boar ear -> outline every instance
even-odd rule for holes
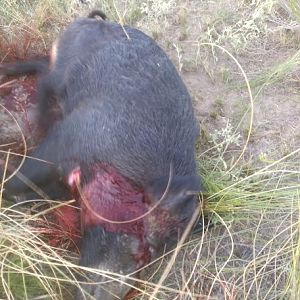
[[[163,178],[152,183],[147,189],[145,196],[145,198],[150,207],[156,206],[155,208],[149,217],[145,219],[146,228],[149,228],[146,235],[147,242],[152,246],[152,252],[154,257],[161,253],[163,248],[169,249],[178,239],[178,234],[182,233],[196,211],[198,211],[199,201],[197,196],[202,189],[200,177],[191,175],[192,176],[174,176],[168,186],[168,178]]]
[[[67,183],[71,191],[73,191],[77,190],[77,187],[80,186],[81,180],[81,170],[79,166],[75,168],[69,173],[67,180]]]
[[[153,182],[146,188],[145,192],[148,198],[151,199],[151,202],[156,203],[157,201],[161,201],[163,205],[171,204],[168,202],[176,202],[180,201],[184,203],[187,198],[197,196],[203,189],[201,179],[198,175],[187,175],[185,176],[175,176],[170,180],[167,178],[162,178],[158,179]]]

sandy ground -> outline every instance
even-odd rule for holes
[[[166,29],[168,38],[167,42],[160,41],[181,72],[182,77],[187,85],[194,100],[196,112],[206,136],[225,127],[228,121],[238,130],[244,142],[248,133],[250,113],[246,113],[250,105],[250,98],[246,88],[245,80],[233,59],[227,54],[216,48],[213,49],[206,45],[200,44],[207,41],[203,38],[203,29],[207,29],[208,17],[212,18],[220,10],[228,4],[234,13],[234,5],[232,1],[220,1],[216,12],[216,2],[210,1],[211,5],[195,5],[197,1],[193,1],[195,7],[188,5],[182,5],[186,12],[184,39],[182,41],[182,24],[177,25],[179,16],[174,17],[172,25]],[[253,126],[249,145],[248,145],[245,158],[253,160],[257,162],[262,156],[268,159],[279,158],[296,149],[300,146],[300,125],[299,68],[297,68],[280,81],[264,88],[260,86],[252,88],[254,104]],[[246,74],[249,80],[254,79],[259,75],[292,56],[300,50],[299,44],[286,43],[283,39],[277,24],[269,22],[267,32],[250,41],[247,49],[238,51],[230,44],[225,42],[220,44],[236,58]],[[174,47],[180,49],[180,59],[178,59],[178,52]],[[246,119],[238,126],[245,113]],[[296,37],[292,35],[291,39],[298,39],[296,31]]]

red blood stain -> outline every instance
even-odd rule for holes
[[[56,223],[62,231],[66,233],[66,237],[67,236],[78,245],[81,237],[80,228],[80,213],[78,208],[70,206],[63,206],[59,208],[58,208],[53,211],[53,217],[56,222]]]
[[[141,295],[141,292],[135,289],[131,289],[125,297],[124,300],[129,300],[136,299],[136,298],[140,293]],[[139,285],[138,283],[137,285]]]
[[[78,207],[66,205],[52,210],[46,215],[46,223],[36,224],[40,233],[43,233],[47,241],[50,246],[62,249],[66,249],[74,251],[78,251],[80,244],[81,239],[80,222],[80,211]]]
[[[36,83],[37,79],[32,76],[22,80],[17,80],[13,85],[11,91],[8,95],[4,96],[4,105],[8,110],[18,112],[25,112],[33,105],[34,107],[37,103],[36,90]]]
[[[148,244],[144,237],[146,228],[144,215],[148,209],[148,205],[144,201],[144,192],[133,186],[131,182],[124,177],[114,168],[105,164],[95,164],[94,166],[90,166],[89,171],[91,176],[87,183],[83,183],[81,187],[77,191],[77,185],[82,175],[79,168],[74,169],[71,173],[67,181],[74,196],[78,201],[81,210],[68,206],[64,206],[52,212],[52,217],[62,230],[70,233],[69,236],[74,238],[77,243],[79,242],[78,235],[81,227],[83,231],[91,227],[101,225],[105,230],[109,232],[130,234],[136,236],[140,242],[139,250],[135,257],[138,269],[150,261],[151,255]],[[58,240],[53,240],[57,245],[62,243]]]
[[[147,209],[143,200],[144,196],[144,192],[134,188],[127,179],[122,176],[113,168],[107,165],[98,165],[92,166],[91,171],[94,179],[82,187],[81,196],[82,219],[85,227],[102,224],[107,231],[134,234],[139,234],[143,226],[143,218],[138,218],[145,213]],[[136,219],[138,219],[132,222],[127,222]],[[94,211],[98,214],[93,214]]]
[[[23,80],[17,80],[10,85],[4,87],[5,93],[2,98],[4,107],[12,113],[21,127],[25,137],[30,137],[34,136],[34,139],[40,137],[42,133],[37,132],[36,115],[35,111],[37,110],[36,82],[36,79],[33,76],[24,78]],[[13,119],[11,123],[14,123]]]
[[[144,191],[134,186],[128,179],[124,177],[114,168],[108,165],[99,163],[89,167],[89,179],[85,182],[79,182],[83,176],[79,167],[74,169],[71,173],[68,179],[68,183],[75,199],[77,198],[81,211],[69,207],[57,214],[58,222],[66,231],[70,230],[75,233],[80,227],[84,231],[92,227],[101,225],[106,231],[116,233],[125,233],[137,237],[140,243],[138,253],[134,255],[138,268],[143,266],[151,260],[151,251],[155,250],[156,242],[165,240],[169,237],[177,237],[178,229],[186,222],[162,207],[156,208],[148,214],[147,213],[152,206],[154,201],[147,195],[145,196]],[[150,245],[147,239],[145,238],[150,236],[154,243]],[[63,221],[58,219],[63,217]],[[81,226],[77,224],[81,222]]]
[[[130,181],[121,175],[117,170],[110,166],[105,164],[96,164],[90,168],[92,179],[88,183],[83,185],[78,194],[81,210],[81,224],[83,229],[98,225],[102,225],[105,230],[109,232],[130,234],[136,236],[140,242],[138,253],[134,256],[137,263],[137,268],[140,268],[150,261],[151,255],[148,243],[145,239],[145,225],[143,216],[146,212],[148,208],[144,200],[144,192],[132,185]],[[76,169],[75,174],[78,178],[78,169]]]
[[[82,176],[80,168],[75,168],[68,179],[68,181],[76,197],[79,201],[81,209],[81,218],[82,226],[85,230],[93,226],[101,225],[107,232],[122,233],[126,233],[137,237],[139,244],[138,252],[134,256],[137,270],[144,266],[151,261],[152,252],[156,248],[160,241],[164,241],[171,236],[177,237],[178,229],[184,224],[184,220],[172,215],[171,212],[161,206],[147,214],[154,202],[150,195],[145,195],[144,191],[134,186],[128,179],[124,177],[114,168],[108,165],[99,163],[89,168],[90,176],[87,183],[83,182],[80,183]],[[125,299],[132,299],[137,295],[137,291],[132,290],[126,295]],[[150,236],[154,239],[154,244],[149,242],[146,238]],[[79,191],[74,187],[80,185]]]

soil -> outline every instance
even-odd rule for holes
[[[194,106],[205,137],[225,127],[229,121],[241,135],[242,141],[245,142],[249,128],[249,115],[250,99],[242,73],[230,57],[216,48],[212,51],[210,47],[203,45],[198,48],[199,32],[200,28],[205,28],[205,19],[204,9],[193,9],[185,7],[188,11],[187,15],[192,14],[192,18],[187,18],[185,25],[188,29],[184,40],[180,39],[181,26],[176,25],[176,16],[173,20],[173,24],[166,30],[167,42],[162,36],[158,40],[181,72],[182,77],[187,86],[194,101]],[[277,159],[300,147],[300,101],[299,92],[300,88],[299,67],[297,70],[288,74],[284,79],[264,88],[260,92],[260,86],[252,89],[254,100],[253,126],[250,141],[247,147],[245,158],[255,164],[259,164],[262,156],[270,160]],[[264,40],[255,40],[255,51],[237,53],[229,44],[225,49],[231,52],[244,70],[249,80],[254,79],[260,74],[283,62],[300,50],[299,46],[284,45],[280,44],[279,35],[274,37],[272,30],[276,27],[270,23],[270,33],[260,37]],[[181,57],[179,62],[177,50],[170,46],[170,41],[181,49]],[[202,149],[206,151],[207,146],[202,139]],[[245,122],[240,123],[244,114],[246,114]],[[205,11],[207,15],[212,8],[210,7]],[[195,63],[198,54],[199,62]]]

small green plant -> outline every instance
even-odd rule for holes
[[[286,79],[287,76],[298,69],[300,64],[300,51],[297,51],[294,55],[290,57],[286,60],[272,67],[267,71],[265,71],[260,74],[254,79],[250,81],[251,86],[254,87],[258,87],[258,86],[262,88],[276,83]]]
[[[64,295],[70,295],[66,287],[68,284],[75,286],[78,284],[75,278],[76,270],[76,266],[71,263],[72,257],[75,262],[75,255],[65,250],[49,246],[42,233],[45,231],[51,233],[51,225],[47,227],[42,218],[43,213],[39,213],[31,215],[25,210],[23,213],[21,208],[18,209],[14,206],[0,207],[0,298],[7,299],[34,299],[34,297],[45,295],[50,299],[63,299]]]
[[[293,14],[296,18],[299,24],[300,22],[300,5],[298,0],[289,0],[288,3],[289,6]]]
[[[150,22],[159,23],[176,7],[176,0],[149,0],[149,1],[141,3],[141,12],[147,16],[147,20]]]
[[[220,12],[220,17],[207,25],[206,33],[202,36],[201,41],[205,42],[214,43],[220,45],[229,44],[238,52],[245,50],[249,45],[251,43],[255,41],[260,37],[264,36],[268,30],[266,22],[268,17],[272,12],[276,2],[275,0],[259,1],[261,0],[254,0],[247,4],[248,9],[242,12],[238,19],[233,19],[231,23],[221,21],[225,18],[229,18],[229,15],[232,20],[232,14],[226,14],[224,11]],[[247,6],[241,6],[244,8]]]
[[[148,1],[143,1],[140,7],[143,18],[138,22],[138,26],[143,28],[147,31],[150,31],[154,37],[158,36],[164,29],[168,23],[167,16],[171,14],[176,7],[176,0],[150,0]]]

